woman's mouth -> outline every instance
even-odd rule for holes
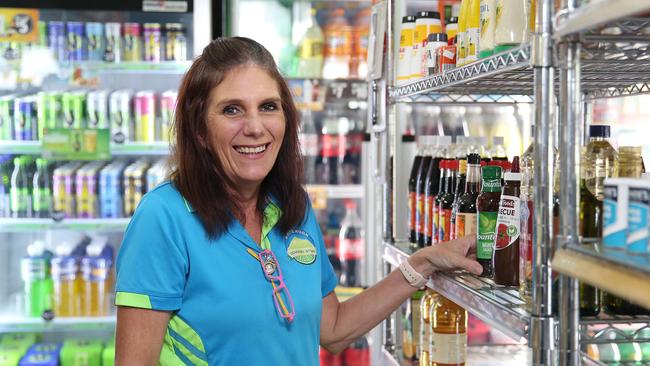
[[[269,147],[270,143],[267,144],[251,146],[253,145],[240,145],[234,146],[234,148],[238,153],[246,155],[255,155],[260,154],[266,151],[267,148]]]

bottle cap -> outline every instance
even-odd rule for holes
[[[459,161],[457,160],[449,160],[449,169],[454,170],[458,170],[459,168]]]
[[[504,137],[500,136],[494,136],[492,139],[493,146],[499,145],[503,145],[504,143]]]
[[[521,173],[506,172],[504,175],[504,180],[507,181],[521,181]]]
[[[475,153],[472,153],[467,155],[467,163],[469,164],[478,165],[481,163],[481,159],[479,154]]]
[[[501,177],[501,168],[497,166],[485,166],[483,167],[482,168],[482,177],[484,180],[491,179],[500,179]]]
[[[413,135],[402,135],[402,142],[415,142],[415,136]]]
[[[45,250],[45,245],[43,241],[37,240],[30,244],[27,248],[27,253],[29,257],[35,257],[42,256]]]
[[[402,17],[402,23],[414,23],[416,19],[415,16],[409,15]]]
[[[431,11],[420,11],[415,15],[416,19],[424,18],[435,19],[440,19],[440,15],[439,12]]]
[[[427,38],[427,42],[441,42],[446,43],[448,42],[448,38],[446,33],[430,33]]]
[[[592,137],[598,137],[609,138],[610,136],[610,126],[608,125],[591,125],[589,129],[589,136]]]
[[[444,159],[442,160],[441,160],[439,164],[439,168],[442,170],[447,169],[448,161],[449,160]]]

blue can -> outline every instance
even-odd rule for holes
[[[84,54],[84,22],[67,22],[67,41],[68,61],[81,61],[85,59]]]
[[[123,173],[126,166],[126,162],[120,161],[116,161],[107,166],[100,171],[99,182],[100,218],[119,218],[124,216],[123,211],[123,204],[122,187]]]
[[[35,99],[31,97],[22,97],[14,99],[14,139],[17,140],[28,141],[37,139],[37,114],[36,110]]]
[[[105,51],[104,32],[104,27],[102,23],[94,22],[88,22],[85,26],[86,35],[87,39],[87,50],[88,60],[92,60],[99,61],[103,59]]]
[[[48,41],[50,50],[52,50],[55,59],[60,62],[67,60],[67,45],[64,26],[64,23],[59,21],[51,21],[47,23]]]

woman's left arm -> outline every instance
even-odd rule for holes
[[[396,269],[378,283],[341,304],[333,292],[327,295],[323,300],[320,340],[322,346],[332,352],[336,353],[341,351],[351,343],[369,331],[387,317],[418,289],[411,286],[399,269]],[[428,277],[439,271],[447,271],[459,269],[463,269],[475,274],[480,274],[482,270],[481,264],[467,257],[473,257],[475,248],[475,237],[471,236],[425,248],[408,257],[408,261],[415,270],[424,276]]]

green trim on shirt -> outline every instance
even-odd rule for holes
[[[124,292],[116,292],[115,305],[120,306],[126,306],[140,308],[148,309],[152,309],[151,301],[148,295],[134,293]]]

